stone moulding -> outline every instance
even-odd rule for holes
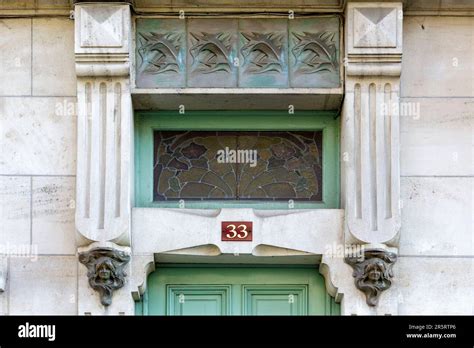
[[[99,292],[100,297],[100,301],[103,306],[109,306],[112,302],[112,296],[114,291],[123,287],[125,283],[125,278],[127,275],[124,270],[124,266],[130,261],[130,255],[126,252],[107,247],[108,248],[96,248],[85,252],[79,253],[79,261],[86,266],[88,270],[87,275],[91,288]]]
[[[345,262],[352,266],[355,286],[366,295],[366,301],[369,306],[375,306],[378,304],[379,298],[382,292],[390,288],[391,284],[392,284],[393,272],[392,268],[397,259],[396,253],[387,251],[383,249],[373,249],[371,250],[365,250],[363,255],[345,257]]]

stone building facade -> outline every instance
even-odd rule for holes
[[[288,306],[282,302],[282,313],[362,315],[474,314],[474,3],[470,1],[431,0],[377,1],[326,0],[299,1],[187,1],[2,1],[0,7],[0,313],[5,315],[50,314],[68,315],[167,314],[186,313],[188,297],[199,305],[192,314],[200,314],[200,297],[217,304],[221,314],[259,314],[252,304],[288,297]],[[203,132],[228,132],[245,143],[259,131],[258,139],[286,143],[290,136],[313,137],[305,141],[319,166],[290,184],[275,186],[275,180],[255,186],[273,188],[254,201],[232,193],[216,193],[220,184],[205,184],[215,190],[197,197],[204,184],[192,189],[181,174],[197,167],[203,145],[184,141],[172,171],[169,162],[157,173],[168,148],[165,140],[189,131],[204,144]],[[254,236],[248,241],[226,241],[221,230],[223,222],[252,222]],[[246,283],[252,267],[274,280],[263,268],[290,269],[279,284]],[[197,279],[188,289],[169,284],[157,300],[161,277],[177,277],[169,265],[188,271],[183,279]],[[325,294],[312,285],[298,285],[296,265],[316,272]],[[285,156],[289,148],[271,146],[278,167],[290,169],[287,158],[302,163],[296,154]],[[242,289],[242,311],[227,312],[224,303],[241,308],[236,291]],[[326,309],[318,309],[312,296],[325,296]],[[158,182],[165,172],[172,174],[163,190]],[[223,276],[217,281],[212,277],[240,267],[244,270]],[[257,164],[267,149],[262,144]],[[193,267],[208,275],[201,279]]]

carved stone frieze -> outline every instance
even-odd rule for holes
[[[334,39],[336,33],[324,31],[320,33],[312,33],[306,32],[300,33],[294,32],[293,35],[294,45],[292,52],[295,58],[295,74],[314,74],[323,71],[337,71],[337,52],[336,43]]]
[[[281,73],[284,68],[284,62],[282,62],[283,39],[283,35],[278,33],[270,33],[242,32],[241,34],[245,41],[245,45],[241,48],[240,52],[244,58],[243,67],[246,73],[253,74],[259,74],[271,72]]]
[[[204,32],[196,33],[189,32],[191,39],[192,45],[189,50],[189,52],[192,58],[192,73],[196,72],[198,73],[207,74],[221,71],[223,72],[230,73],[232,69],[230,60],[231,46],[231,34],[223,32],[212,34]]]
[[[113,291],[119,289],[124,286],[126,274],[123,267],[130,261],[130,255],[123,251],[116,250],[112,248],[96,248],[86,252],[79,253],[79,261],[86,266],[88,270],[87,275],[91,288],[99,292],[101,304],[108,307],[112,302]]]
[[[138,18],[136,29],[136,87],[141,88],[196,87],[288,88],[292,87],[325,88],[335,88],[341,86],[340,65],[340,20],[336,15],[321,18],[275,19],[238,18],[201,18],[180,19]]]
[[[139,33],[138,47],[137,51],[141,60],[139,68],[144,67],[143,72],[151,74],[160,74],[168,72],[179,73],[184,69],[179,59],[179,53],[180,49],[183,44],[183,38],[181,34],[177,33],[169,33],[163,34],[152,32],[147,33]]]

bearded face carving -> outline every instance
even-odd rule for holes
[[[355,284],[358,289],[365,293],[366,297],[366,301],[369,306],[376,306],[378,302],[381,293],[389,288],[392,284],[393,272],[392,267],[396,259],[396,255],[397,254],[380,249],[374,250],[366,250],[362,257],[346,257],[345,261],[354,268],[353,276],[355,279]]]
[[[114,291],[124,286],[126,274],[123,269],[130,259],[129,255],[122,251],[115,250],[111,248],[100,248],[79,254],[79,261],[87,267],[88,271],[87,275],[89,280],[89,285],[95,290],[99,292],[102,305],[107,306],[111,305],[113,292]]]

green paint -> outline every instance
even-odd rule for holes
[[[172,111],[136,112],[135,117],[135,206],[140,207],[162,207],[179,208],[179,202],[153,202],[153,130],[252,130],[256,131],[283,130],[303,131],[312,130],[323,130],[323,202],[294,202],[294,209],[339,208],[339,120],[335,111],[300,111],[290,114],[285,111],[188,111],[184,114]],[[230,208],[281,209],[288,209],[288,202],[236,201],[210,201],[206,202],[186,201],[185,208],[212,209],[225,207]]]
[[[326,291],[323,277],[314,266],[291,267],[287,266],[270,267],[254,266],[245,267],[234,265],[169,265],[165,267],[160,267],[148,277],[148,286],[141,302],[136,302],[136,315],[143,315],[322,315],[340,315],[340,307]]]

